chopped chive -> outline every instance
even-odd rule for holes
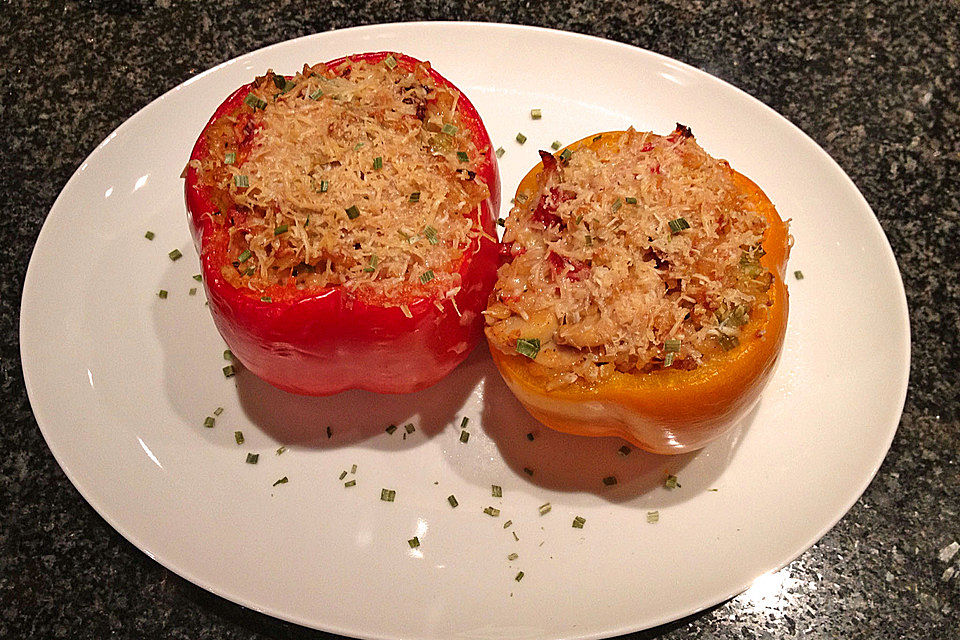
[[[416,428],[413,424],[413,423],[409,423],[403,426],[407,434],[411,434],[415,432]]]
[[[287,85],[287,81],[285,77],[281,75],[274,74],[272,79],[276,87],[282,91],[284,91]]]
[[[602,134],[600,134],[593,137],[592,141],[595,142],[596,142],[602,139]]]
[[[273,485],[274,487],[279,485],[288,483],[288,478],[285,476],[276,481]]]
[[[308,98],[315,101],[320,99],[323,95],[323,91],[322,88],[317,88],[317,90],[312,93],[308,95]]]
[[[530,115],[532,119],[537,120],[542,118],[542,110],[538,108],[537,109],[533,109],[530,111]]]
[[[528,467],[524,467],[523,470],[527,475],[532,476],[534,475],[534,470]]]
[[[585,519],[580,516],[576,516],[571,524],[573,528],[583,529],[585,523]]]
[[[244,99],[244,103],[246,104],[255,110],[258,109],[264,109],[267,105],[266,101],[258,97],[252,93],[248,93]]]
[[[321,180],[320,185],[320,192],[327,192],[329,188],[329,182],[325,180]]]
[[[357,150],[358,150],[364,146],[364,143],[362,142],[358,142],[354,147],[355,152]]]
[[[151,241],[155,238],[155,234],[153,231],[147,230],[144,236],[147,240],[151,240]]]
[[[224,157],[224,164],[230,165],[235,164],[236,160],[236,152],[227,152]]]
[[[369,265],[362,270],[365,272],[371,273],[375,272],[376,268],[378,264],[378,257],[376,254],[372,254],[370,260]]]
[[[347,475],[347,471],[343,470],[345,471],[342,471],[338,479],[342,481]]]
[[[248,248],[242,252],[238,257],[238,262],[243,263],[247,261],[251,257],[252,253]]]
[[[216,407],[218,408],[214,410],[213,415],[216,416],[220,416],[223,412],[224,411],[223,407]]]
[[[409,318],[413,318],[413,314],[409,308],[406,304],[401,304],[400,307],[401,312],[403,313],[405,317]]]
[[[569,149],[564,149],[564,151],[559,155],[560,159],[567,162],[572,155],[572,151],[568,148]]]
[[[512,524],[512,520],[508,520],[503,524],[503,528],[506,529],[510,527],[513,523]]]
[[[249,187],[249,179],[247,175],[238,174],[234,176],[234,182],[236,187],[243,187],[241,188]]]
[[[561,142],[557,140],[551,144],[551,148],[554,150],[558,150],[561,146]]]
[[[653,511],[648,511],[646,518],[648,523],[657,523],[659,520],[659,513],[658,509]]]
[[[469,422],[469,418],[466,416],[464,416],[461,421],[460,428],[464,429],[468,426]]]
[[[355,474],[357,470],[357,466],[356,464],[352,464],[350,473],[353,474]]]
[[[232,351],[228,349],[223,351],[223,359],[226,360],[232,360],[233,356]]]
[[[667,352],[664,361],[664,367],[671,367],[675,359],[676,354],[673,352]]]
[[[202,282],[203,278],[201,274],[196,274],[192,276],[193,279],[198,282]]]
[[[467,443],[469,439],[470,435],[470,433],[466,431],[461,431],[459,438],[460,443]]]
[[[253,276],[256,272],[256,269],[252,266],[245,271],[245,275],[249,276]]]
[[[420,199],[420,192],[414,192],[410,194],[409,198],[409,202],[418,202]]]
[[[625,445],[622,445],[618,450],[618,454],[621,456],[625,457],[629,455],[632,451],[632,450],[629,446]]]
[[[492,497],[502,497],[502,487],[497,485],[491,485],[491,489]]]
[[[735,348],[740,344],[738,336],[732,336],[722,333],[721,332],[717,338],[719,344],[724,351],[728,351]]]
[[[168,291],[163,289],[160,289],[157,294],[160,299],[166,299],[168,296]]]
[[[350,220],[353,220],[360,216],[360,211],[356,205],[350,205],[352,206],[344,210]]]
[[[274,231],[274,235],[282,235],[282,234],[287,232],[288,230],[288,226],[287,224],[284,224],[277,226]]]
[[[518,202],[523,203],[528,199],[528,195],[524,193],[521,193],[517,194],[516,199]]]
[[[375,158],[373,162],[373,166],[374,170],[378,170],[382,169],[383,165],[383,160],[381,156],[379,156]]]
[[[243,444],[245,440],[242,431],[235,431],[235,438],[237,445],[241,445]]]
[[[797,270],[793,272],[796,280],[801,280],[805,277],[801,270]]]
[[[612,486],[617,484],[617,478],[614,476],[608,476],[602,479],[602,481],[604,485],[608,486]]]
[[[189,288],[188,295],[193,296],[195,296],[197,292],[197,288],[195,287]]]
[[[681,339],[667,339],[664,344],[664,348],[666,352],[679,352],[681,347]]]
[[[583,214],[581,213],[576,217],[574,221],[575,225],[579,225],[582,222],[583,218]]]
[[[416,548],[420,546],[420,543],[418,537],[414,536],[412,539],[408,540],[408,545],[412,548]]]
[[[588,234],[589,235],[585,235],[584,240],[586,245],[588,246],[592,246],[593,242],[591,241],[593,240],[592,236]]]
[[[516,137],[515,138],[518,143],[522,145],[526,142],[527,138],[523,133],[517,133]]]
[[[499,147],[495,150],[495,154],[497,158],[501,158],[505,153],[505,149],[503,147]]]
[[[515,540],[515,541],[519,541],[519,538],[516,532],[514,531],[511,532]]]
[[[272,303],[272,297],[270,296],[263,296],[259,299],[263,302],[268,303]]]
[[[673,234],[677,234],[686,229],[690,229],[690,225],[686,219],[681,217],[676,219],[668,221],[668,226]]]
[[[182,257],[182,252],[178,249],[174,249],[168,253],[168,255],[171,261],[175,261]]]
[[[426,284],[435,278],[433,270],[426,270],[419,278],[422,284]]]
[[[233,365],[226,365],[222,370],[225,377],[228,378],[233,377],[236,373]]]
[[[463,151],[458,151],[457,154],[458,159],[460,163],[464,163],[469,161],[469,157],[467,153]]]
[[[519,571],[516,575],[514,580],[518,582],[521,581],[524,576],[525,575],[523,571]]]
[[[672,475],[668,475],[664,483],[665,488],[670,489],[675,489],[681,487],[676,476],[671,474]]]
[[[276,450],[276,454],[277,456],[281,455],[287,450],[287,446],[281,446]]]
[[[387,433],[391,435],[396,431],[398,427],[395,425],[390,424],[385,430],[386,432]]]
[[[518,354],[526,356],[531,359],[535,359],[539,353],[540,347],[540,340],[536,338],[529,339],[518,339],[515,347]]]
[[[530,432],[526,434],[527,439],[530,441],[534,441],[535,437],[533,433],[531,432]]]
[[[442,128],[442,133],[452,136],[456,135],[458,131],[457,127],[449,123],[445,123]]]
[[[207,416],[203,422],[203,426],[207,428],[213,428],[215,425],[215,418],[211,416]]]
[[[424,228],[423,234],[431,245],[438,245],[439,241],[437,230],[431,226],[428,226]]]
[[[617,198],[617,200],[613,203],[612,207],[612,211],[614,212],[618,211],[621,207],[623,203],[624,202],[620,199],[622,198]]]
[[[356,486],[357,482],[354,478],[344,483],[344,487],[346,488],[350,488],[351,487]]]
[[[633,197],[629,196],[624,198],[625,203],[628,204],[634,205],[638,203],[637,197]]]
[[[393,55],[389,55],[385,58],[384,62],[387,67],[391,69],[395,68],[398,63]]]
[[[447,497],[448,504],[449,503],[450,504],[452,508],[456,508],[459,504],[457,500],[454,495],[451,495]]]
[[[385,489],[385,488],[381,490],[381,494],[380,499],[387,502],[394,502],[396,494],[396,490]]]
[[[259,455],[258,453],[247,453],[246,458],[246,464],[258,464]]]
[[[500,513],[500,510],[492,506],[488,506],[482,511],[486,514],[492,517],[499,517]]]
[[[498,218],[497,223],[498,226],[505,227],[506,221],[506,219],[502,218]]]
[[[514,552],[514,553],[509,554],[507,557],[509,561],[513,561],[517,559],[519,557],[517,553]]]
[[[538,508],[539,514],[542,516],[548,514],[552,509],[552,505],[548,502],[542,505]]]

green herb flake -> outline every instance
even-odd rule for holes
[[[258,464],[259,455],[258,453],[247,453],[246,458],[246,464]]]
[[[319,100],[323,95],[323,91],[322,88],[317,88],[314,92],[308,95],[308,98],[315,101]]]
[[[421,284],[426,284],[435,278],[433,270],[428,270],[421,274],[420,279]]]
[[[423,233],[426,238],[431,245],[438,245],[439,241],[437,230],[431,226],[424,227]]]
[[[418,537],[415,536],[407,541],[410,548],[416,548],[420,546],[420,542],[418,538]]]
[[[276,454],[277,456],[281,455],[287,450],[287,446],[281,446],[276,450]]]
[[[350,220],[354,220],[360,216],[360,211],[356,205],[350,205],[352,206],[344,210]]]
[[[393,69],[397,66],[398,63],[396,59],[393,55],[389,55],[385,58],[384,63],[388,68]]]
[[[469,417],[465,416],[464,416],[461,421],[460,428],[464,429],[468,426],[469,422]]]
[[[492,497],[496,497],[498,498],[502,497],[502,487],[497,485],[491,485],[491,489]]]
[[[524,575],[525,575],[523,571],[519,571],[516,575],[515,577],[515,581],[519,582],[523,579]]]
[[[664,344],[664,350],[669,353],[676,353],[680,351],[681,345],[681,339],[667,339]]]
[[[460,443],[467,443],[469,439],[470,435],[470,433],[466,431],[461,431],[459,438]]]
[[[234,176],[234,183],[236,187],[241,188],[245,188],[249,187],[249,179],[247,175],[238,174]]]
[[[793,272],[796,280],[802,280],[804,279],[804,275],[801,270],[797,270]]]
[[[346,488],[350,488],[351,487],[356,486],[357,482],[354,478],[344,483],[344,487]]]
[[[720,333],[717,337],[718,345],[725,351],[731,350],[739,346],[740,342],[738,337]]]
[[[659,522],[659,513],[658,509],[653,511],[648,511],[646,516],[647,522],[652,524]]]
[[[228,349],[223,351],[223,359],[226,360],[232,360],[233,356],[232,352]]]
[[[507,557],[507,558],[509,561],[513,561],[517,559],[519,557],[517,553],[510,553]]]
[[[532,476],[534,475],[534,470],[528,467],[524,467],[523,470],[527,475]]]
[[[272,297],[268,296],[263,296],[260,298],[261,302],[270,303],[272,303]]]
[[[503,524],[503,528],[506,529],[510,527],[513,523],[512,524],[512,520],[508,520]]]
[[[452,508],[456,508],[459,504],[455,496],[451,495],[447,497],[448,504],[449,503]]]
[[[236,160],[236,152],[227,152],[224,157],[224,164],[231,165],[235,164]]]
[[[265,109],[267,105],[266,101],[258,97],[252,93],[248,93],[244,99],[244,103],[249,106],[254,110],[259,109]]]
[[[678,482],[677,476],[671,474],[666,477],[664,484],[666,489],[671,489],[681,488],[681,486]]]
[[[499,147],[495,150],[495,154],[497,158],[501,158],[505,153],[505,149],[503,147]]]
[[[379,156],[374,159],[373,164],[373,169],[376,170],[381,170],[383,166],[383,160],[381,156]]]
[[[416,428],[413,423],[409,423],[403,426],[407,434],[411,434],[415,432]]]
[[[238,262],[243,263],[250,259],[252,252],[248,249],[242,252],[238,257]]]
[[[193,296],[195,296],[197,292],[197,288],[195,287],[193,287],[188,290],[188,295]]]
[[[214,410],[213,415],[215,416],[219,416],[223,413],[224,409],[223,407],[218,407]]]
[[[618,450],[618,454],[623,457],[625,457],[629,455],[632,451],[632,450],[629,446],[625,445],[622,445]]]
[[[664,364],[663,366],[668,368],[671,367],[675,359],[676,353],[672,352],[667,352],[664,359]]]
[[[364,143],[363,142],[359,142],[354,146],[354,150],[356,151],[360,149],[364,146]]]
[[[623,202],[621,198],[617,198],[617,200],[613,203],[612,207],[612,211],[615,212],[619,210],[622,206]]]
[[[564,149],[564,151],[559,156],[562,161],[569,161],[570,157],[571,157],[573,152],[568,148],[569,149]]]
[[[201,274],[196,274],[192,276],[193,279],[198,282],[202,282],[203,278]]]
[[[585,519],[580,516],[576,516],[571,524],[573,528],[583,529],[585,523]]]
[[[278,226],[274,228],[274,234],[275,236],[285,234],[288,230],[288,226],[287,224],[283,224]]]
[[[604,485],[608,486],[612,486],[617,484],[617,478],[614,476],[608,476],[602,479],[602,481]]]
[[[447,135],[452,136],[456,135],[458,131],[457,127],[449,123],[445,123],[442,127],[442,133]]]
[[[518,132],[515,138],[518,143],[522,145],[523,144],[527,141],[527,137],[522,133]]]
[[[690,229],[690,225],[686,219],[682,217],[668,221],[668,223],[671,233],[675,235],[686,229]]]
[[[171,261],[175,261],[181,258],[182,254],[180,250],[178,249],[174,249],[168,253],[168,255]]]
[[[166,299],[168,296],[168,291],[163,289],[160,289],[157,294],[160,299]]]
[[[233,377],[236,373],[234,365],[226,365],[222,370],[225,377],[228,378]]]
[[[376,268],[378,264],[378,257],[376,254],[372,254],[368,266],[363,269],[364,272],[371,273],[375,272]]]
[[[531,119],[536,120],[538,120],[542,118],[542,110],[538,108],[536,109],[532,109],[530,112]]]
[[[584,240],[586,245],[591,247],[593,243],[593,239],[591,235],[585,235]]]
[[[552,505],[548,502],[539,506],[538,511],[541,516],[545,515],[552,510]]]
[[[412,203],[418,202],[420,199],[421,193],[419,192],[414,192],[409,195],[408,201]]]
[[[352,463],[350,473],[353,474],[355,474],[357,470],[357,465]]]
[[[396,425],[390,424],[385,430],[387,434],[391,435],[396,431],[398,427]]]
[[[325,180],[321,180],[320,185],[320,192],[324,193],[328,191],[329,187],[329,182]]]
[[[391,502],[395,501],[396,492],[397,491],[385,488],[381,490],[381,495],[380,497],[381,501]]]
[[[467,153],[463,151],[458,151],[457,153],[457,157],[460,163],[465,163],[469,161],[469,157]]]
[[[144,235],[145,238],[152,241],[155,237],[155,233],[152,231],[148,230]]]
[[[557,140],[558,141],[554,141],[551,145],[551,147],[554,151],[559,150],[561,146],[561,142]]]
[[[638,202],[637,198],[629,196],[624,198],[625,203],[631,205],[636,205]]]
[[[347,475],[347,471],[345,470],[343,470],[339,476],[339,480],[342,481]]]
[[[536,359],[540,349],[540,340],[536,338],[529,339],[518,339],[516,345],[516,352],[531,359]]]
[[[276,481],[273,485],[274,487],[279,485],[281,484],[285,484],[289,482],[288,478],[285,476]]]
[[[492,517],[499,517],[500,513],[500,510],[492,506],[488,506],[482,511],[486,514]]]
[[[215,425],[215,418],[211,416],[207,416],[203,422],[203,426],[207,428],[213,428]]]
[[[245,440],[242,431],[235,431],[235,438],[237,445],[241,445],[243,444]]]

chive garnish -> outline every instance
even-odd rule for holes
[[[664,344],[664,348],[666,352],[679,352],[681,347],[681,339],[667,339]]]
[[[360,216],[360,211],[356,205],[352,205],[352,206],[344,210],[351,221],[355,219]]]
[[[251,257],[252,253],[248,248],[242,252],[238,257],[238,262],[243,263],[247,261]]]
[[[422,284],[426,284],[435,278],[433,270],[427,270],[420,276],[420,280]]]
[[[461,431],[459,438],[460,443],[467,443],[469,439],[470,434],[466,431]]]
[[[724,351],[728,351],[735,348],[739,345],[739,338],[736,336],[732,336],[722,333],[720,333],[717,338],[719,344]]]
[[[602,134],[600,134],[593,137],[592,141],[595,142],[596,142],[602,139]]]
[[[246,458],[246,464],[258,464],[259,454],[251,453],[247,453]]]
[[[356,464],[352,464],[350,473],[353,474],[355,474],[357,470],[357,466]]]
[[[391,424],[385,429],[386,433],[390,434],[391,435],[396,431],[398,427],[395,425]]]
[[[507,557],[509,561],[511,561],[515,560],[519,557],[517,553],[514,552],[514,553],[509,554]]]
[[[386,489],[385,488],[381,490],[381,494],[380,499],[387,502],[394,502],[396,494],[396,490]]]
[[[168,255],[171,261],[175,261],[182,257],[182,252],[178,249],[174,249],[168,253]]]
[[[268,296],[263,296],[259,299],[263,302],[268,303],[272,303],[272,297]]]
[[[574,223],[575,225],[579,225],[582,222],[583,218],[583,214],[581,213],[575,218]]]
[[[357,483],[355,479],[352,479],[344,483],[344,488],[349,488],[355,486]]]
[[[537,109],[533,109],[530,111],[530,115],[532,119],[537,120],[542,118],[542,110],[538,108]]]
[[[244,98],[244,103],[246,104],[255,110],[258,109],[264,109],[267,105],[266,101],[258,97],[251,92]]]
[[[463,151],[458,151],[457,154],[458,159],[460,163],[464,163],[469,161],[469,157],[467,153]]]
[[[408,545],[412,548],[416,548],[420,546],[420,543],[418,537],[414,536],[412,539],[408,540]]]
[[[503,147],[499,147],[495,150],[495,154],[497,158],[501,158],[505,153],[505,149]]]
[[[559,155],[560,159],[567,162],[572,155],[572,151],[570,149],[566,149]]]
[[[571,524],[573,528],[583,529],[585,523],[585,519],[580,516],[576,516]]]
[[[528,467],[524,467],[523,470],[527,475],[532,476],[534,475],[534,470]]]
[[[287,232],[288,230],[288,226],[287,224],[284,224],[277,226],[274,231],[274,235],[282,235],[282,234]]]
[[[452,136],[456,135],[458,131],[457,127],[449,123],[447,123],[442,126],[442,133]]]
[[[213,415],[215,416],[219,416],[223,413],[224,409],[223,407],[218,407],[214,410]]]
[[[413,423],[409,423],[403,426],[407,434],[411,434],[415,432],[416,428],[413,424]]]
[[[591,235],[585,235],[584,240],[586,245],[588,246],[592,246],[592,240],[593,240]]]
[[[502,487],[497,485],[491,485],[491,489],[492,497],[502,497]]]
[[[235,369],[233,365],[226,365],[222,370],[225,377],[228,378],[235,376]]]
[[[617,200],[613,203],[612,207],[612,211],[615,212],[620,209],[623,203],[624,202],[620,199],[622,198],[617,198]]]
[[[629,446],[625,445],[623,445],[618,449],[618,453],[619,455],[624,457],[628,455],[632,452],[632,450]]]
[[[793,272],[796,280],[801,280],[805,277],[801,270],[797,270]]]
[[[319,98],[323,96],[323,92],[322,88],[318,88],[317,90],[312,93],[308,95],[308,98],[315,101],[321,99]]]
[[[617,484],[617,478],[614,476],[608,476],[602,479],[602,481],[604,485],[608,486],[612,486]]]
[[[213,428],[215,425],[215,418],[211,416],[207,416],[203,422],[203,426],[207,428]]]
[[[395,68],[398,63],[393,55],[389,55],[385,58],[384,62],[387,67],[391,69]]]
[[[540,349],[540,340],[536,338],[529,339],[517,339],[516,348],[517,353],[526,356],[531,359],[536,359]]]
[[[168,291],[166,290],[162,289],[158,291],[158,297],[162,299],[166,299],[168,296]]]
[[[664,367],[671,367],[675,359],[676,354],[672,352],[667,352],[664,361]]]
[[[500,510],[492,506],[488,506],[482,511],[486,514],[492,517],[499,517],[500,513]]]
[[[224,157],[224,164],[230,165],[235,164],[236,158],[236,152],[227,152]]]
[[[245,440],[242,431],[235,431],[235,438],[237,445],[241,445],[243,444]]]
[[[518,132],[515,138],[518,143],[522,145],[526,142],[527,138],[523,133]]]
[[[281,455],[287,450],[287,446],[281,446],[276,450],[276,454],[277,456]]]
[[[561,146],[561,144],[559,140],[555,141],[551,144],[551,148],[554,150],[558,150]]]
[[[155,237],[155,233],[149,230],[146,232],[144,236],[147,240],[151,240],[152,241]]]
[[[198,282],[202,282],[203,279],[201,274],[196,274],[192,276],[193,279]]]
[[[686,229],[690,229],[690,225],[686,219],[682,217],[676,219],[668,221],[668,225],[672,233],[673,234],[677,234]]]
[[[550,512],[552,508],[551,504],[548,502],[541,505],[538,509],[539,513],[541,516],[545,515]]]
[[[516,574],[515,581],[520,582],[524,576],[524,572],[523,571],[520,571]]]
[[[437,230],[431,226],[428,226],[424,228],[423,234],[431,245],[438,245],[439,241]]]
[[[375,158],[373,162],[373,166],[374,170],[378,170],[382,169],[383,165],[383,160],[381,156],[379,156]]]
[[[329,187],[329,182],[325,180],[321,180],[320,185],[320,192],[327,192]]]
[[[342,471],[338,479],[342,481],[347,475],[347,471],[343,470],[345,471]]]
[[[414,192],[410,194],[409,198],[409,202],[418,202],[420,199],[420,192]]]
[[[452,508],[456,508],[459,504],[457,500],[454,495],[451,495],[447,497],[448,504],[449,503],[450,504]]]
[[[233,356],[232,352],[228,349],[223,351],[223,359],[228,360],[232,360]]]
[[[634,205],[638,203],[637,197],[633,197],[629,196],[624,198],[625,203],[628,204]]]
[[[285,476],[276,481],[273,485],[274,487],[279,485],[288,483],[288,478]]]
[[[657,523],[659,520],[659,511],[656,510],[652,511],[647,511],[647,523]]]
[[[236,187],[243,187],[241,188],[249,187],[249,179],[247,175],[238,174],[234,176],[234,182]]]
[[[197,292],[197,288],[195,287],[188,289],[188,295],[193,296],[195,296]]]
[[[508,520],[503,524],[503,528],[506,529],[510,527],[513,523],[512,524],[512,520]]]
[[[676,476],[671,474],[672,475],[668,475],[664,483],[665,488],[670,489],[675,489],[681,487]]]
[[[354,150],[356,151],[363,147],[364,145],[364,143],[363,142],[359,142],[354,146]]]
[[[362,270],[365,272],[371,273],[375,272],[376,268],[378,264],[378,257],[376,254],[372,254],[370,260],[369,265]]]

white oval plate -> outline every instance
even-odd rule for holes
[[[62,191],[43,226],[27,273],[21,309],[21,347],[25,380],[38,423],[57,460],[78,490],[112,526],[156,561],[210,591],[267,614],[341,634],[375,638],[597,638],[657,625],[719,603],[806,550],[850,508],[875,474],[895,433],[905,395],[910,350],[905,297],[893,254],[869,206],[846,175],[813,141],[771,109],[715,77],[660,55],[591,37],[525,27],[488,24],[429,23],[372,26],[325,33],[271,46],[220,65],[158,98],[111,134],[84,162]],[[749,425],[694,455],[668,459],[642,453],[618,456],[619,440],[566,437],[537,426],[506,391],[483,347],[436,387],[408,397],[355,392],[317,399],[282,394],[244,373],[228,380],[221,372],[223,346],[191,277],[199,269],[186,225],[180,174],[207,116],[236,87],[269,68],[283,72],[353,52],[395,49],[429,61],[470,96],[505,155],[500,163],[506,198],[549,143],[629,126],[666,133],[679,121],[691,127],[703,147],[758,182],[792,224],[796,241],[789,270],[803,270],[804,280],[790,278],[791,316],[783,358]],[[390,423],[416,425],[413,434],[383,432]],[[662,487],[667,472],[679,476],[679,489]],[[468,417],[469,442],[460,443],[461,418]],[[394,503],[380,500],[383,487],[397,491]],[[245,464],[247,452],[260,452],[259,464]],[[220,406],[214,429],[202,424]],[[166,254],[174,248],[185,255],[174,263]],[[542,108],[543,119],[532,121],[530,108]],[[492,484],[502,486],[503,498],[491,497]],[[499,518],[483,513],[487,505],[500,509]],[[570,526],[577,515],[587,520],[582,529]],[[524,146],[513,140],[520,130],[529,138]]]

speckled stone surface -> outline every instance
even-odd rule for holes
[[[745,638],[960,638],[960,553],[950,554],[960,536],[960,396],[958,218],[960,210],[960,8],[956,2],[895,0],[881,3],[709,2],[674,0],[668,3],[577,1],[559,3],[475,1],[271,2],[252,8],[229,0],[214,3],[132,0],[89,0],[81,2],[4,2],[0,17],[0,132],[5,143],[0,154],[0,238],[0,334],[2,338],[0,427],[0,638],[325,638],[329,635],[281,622],[218,598],[172,574],[126,541],[99,517],[70,484],[44,444],[27,400],[19,360],[18,327],[20,297],[28,259],[41,225],[56,196],[83,158],[113,129],[154,98],[206,68],[253,49],[298,36],[356,25],[422,19],[480,20],[539,25],[592,34],[651,49],[699,67],[749,92],[801,127],[838,161],[872,205],[897,257],[908,296],[913,342],[911,381],[900,430],[876,479],[846,517],[812,548],[782,571],[766,594],[746,594],[700,614],[630,638],[696,639]]]

